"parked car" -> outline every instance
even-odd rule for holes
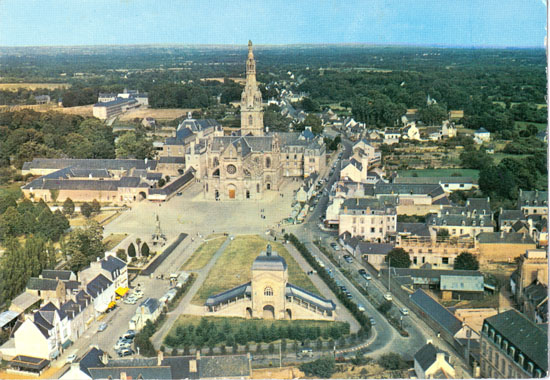
[[[373,278],[372,277],[371,275],[367,273],[362,273],[364,274],[361,274],[363,278],[367,280],[368,281],[369,281]]]
[[[336,251],[339,251],[340,250],[340,246],[337,243],[333,242],[331,244],[330,242],[330,246]]]
[[[177,196],[182,196],[183,194],[183,192],[177,192]]]
[[[358,310],[362,312],[365,312],[366,309],[365,308],[362,304],[357,304]]]
[[[347,298],[352,298],[353,297],[351,293],[348,291],[346,291],[345,294]]]
[[[369,319],[371,326],[372,326],[376,325],[376,323],[373,317],[370,317]]]
[[[135,330],[127,330],[127,332],[122,336],[125,338],[130,339],[134,339],[136,335],[136,334]]]
[[[409,312],[407,308],[401,308],[400,310],[401,314],[405,315],[403,316],[409,315]]]
[[[387,293],[385,294],[384,295],[384,299],[388,301],[392,301],[392,297],[391,293]]]
[[[131,347],[131,343],[127,342],[123,342],[117,341],[113,347],[114,350],[118,352],[124,349],[128,349]]]
[[[361,276],[362,275],[366,274],[366,270],[362,268],[358,270],[358,272]]]
[[[125,348],[119,351],[118,352],[119,357],[123,357],[130,356],[134,354],[134,351],[132,349],[128,348]]]
[[[66,359],[66,364],[70,364],[74,362],[75,362],[76,358],[77,360],[77,356],[76,354],[73,354],[69,355]]]
[[[107,327],[107,324],[105,322],[101,323],[98,327],[98,330],[96,331],[100,332],[104,331]]]

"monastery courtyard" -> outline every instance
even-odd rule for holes
[[[183,195],[175,196],[165,203],[156,203],[145,201],[138,203],[104,227],[104,237],[114,233],[125,233],[139,237],[151,236],[155,230],[155,214],[159,215],[162,231],[169,241],[182,232],[193,236],[200,232],[204,237],[213,232],[220,233],[226,232],[232,234],[264,234],[268,228],[275,227],[284,219],[290,216],[291,206],[294,199],[294,192],[301,186],[302,180],[295,181],[286,177],[279,192],[271,191],[265,193],[263,200],[231,201],[212,201],[203,199],[202,183],[195,183],[183,191]],[[261,215],[265,216],[264,220]]]

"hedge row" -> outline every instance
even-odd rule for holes
[[[320,266],[311,253],[298,239],[294,234],[286,234],[285,239],[291,242],[310,265],[316,270],[318,274],[338,298],[340,301],[350,312],[359,323],[362,331],[358,334],[369,334],[371,327],[369,319],[365,315],[364,313],[359,310],[357,304],[350,300],[342,291],[338,286],[335,281],[328,273],[325,269]]]

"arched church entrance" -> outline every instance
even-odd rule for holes
[[[236,189],[235,185],[231,184],[229,184],[228,187],[228,195],[229,199],[235,199]]]
[[[266,184],[266,189],[269,190],[271,190],[271,184],[269,183]]]
[[[263,309],[263,319],[275,319],[274,308],[272,305],[265,305]]]

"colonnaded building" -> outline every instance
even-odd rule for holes
[[[288,270],[286,262],[283,257],[278,255],[269,244],[266,249],[259,254],[252,264],[252,277],[251,281],[219,294],[209,297],[205,304],[207,315],[224,316],[234,316],[248,318],[285,319],[334,320],[336,315],[334,302],[323,298],[288,282]]]

